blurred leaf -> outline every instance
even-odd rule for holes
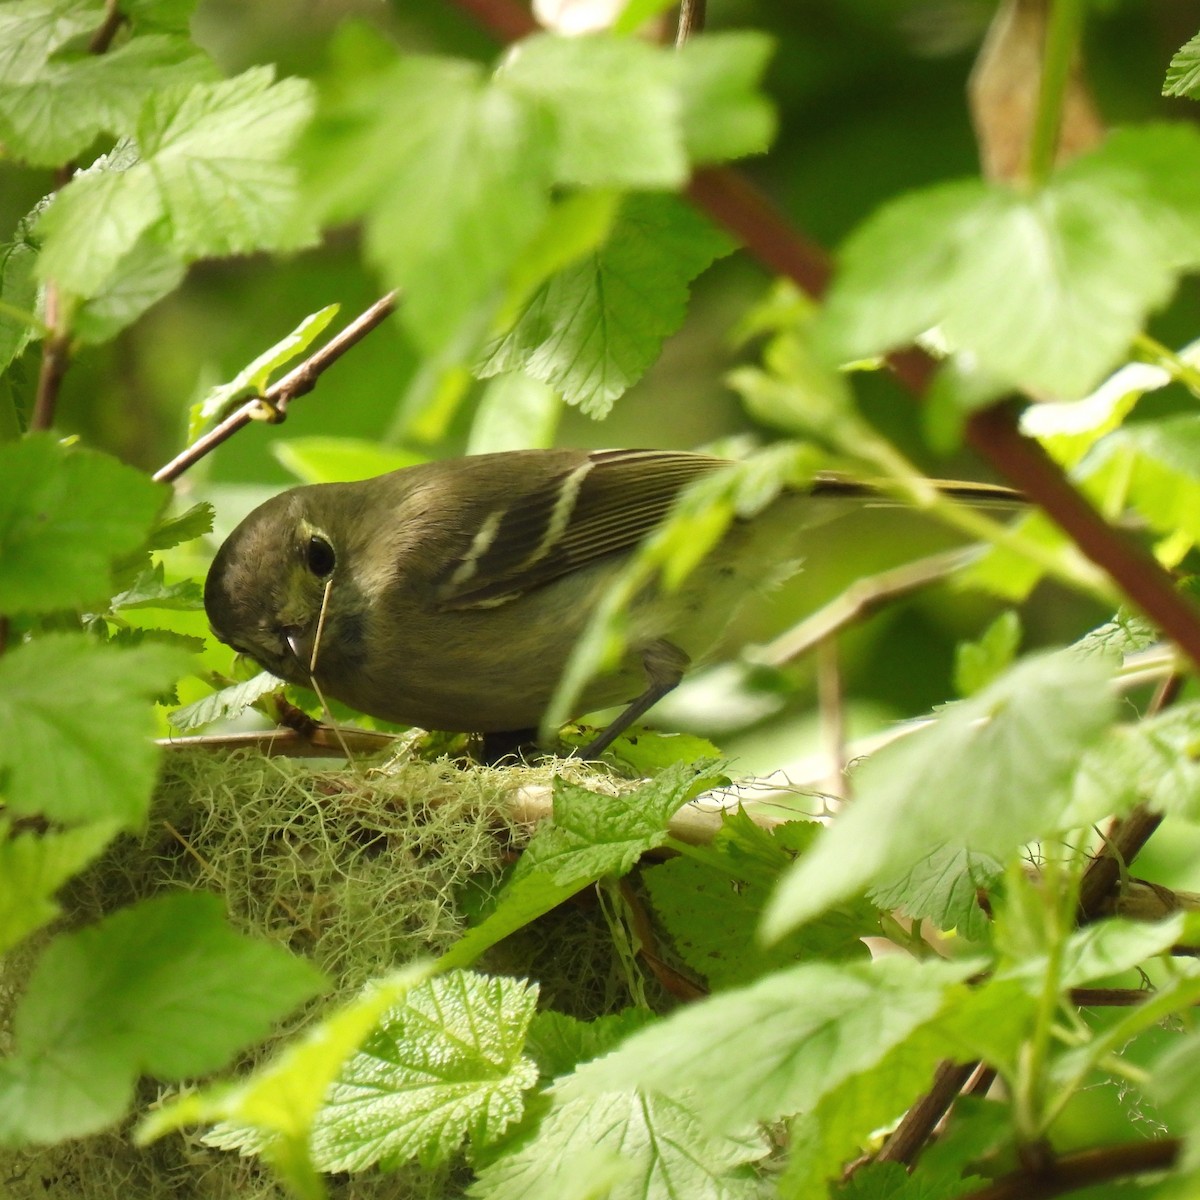
[[[1097,151],[1074,160],[1036,191],[1018,191],[973,180],[943,184],[889,203],[866,222],[844,247],[840,270],[819,320],[829,353],[837,360],[862,357],[898,347],[936,325],[954,348],[974,352],[982,369],[1010,384],[1067,397],[1083,395],[1111,370],[1147,317],[1170,297],[1179,272],[1200,260],[1200,132],[1181,125],[1161,125],[1114,132]]]
[[[223,416],[232,404],[252,396],[260,396],[265,392],[272,377],[281,367],[302,355],[317,339],[341,309],[339,304],[331,304],[305,317],[295,329],[248,364],[229,382],[212,389],[193,411],[190,423],[193,439],[202,426]]]
[[[272,68],[256,67],[230,80],[155,90],[147,98],[138,122],[139,160],[123,169],[96,170],[77,177],[58,193],[36,228],[44,240],[37,273],[82,297],[95,296],[107,287],[124,259],[147,231],[184,262],[207,256],[293,248],[312,240],[312,228],[284,222],[296,203],[293,172],[283,160],[311,111],[310,89],[304,81],[293,78],[274,83]]]
[[[0,1063],[0,1141],[51,1142],[96,1131],[120,1119],[131,1101],[136,1077],[144,1072],[171,1081],[216,1070],[239,1049],[264,1036],[273,1023],[323,987],[316,969],[278,947],[236,934],[223,919],[221,901],[203,893],[173,893],[139,903],[81,931],[58,937],[40,957],[14,1017],[14,1052]]]
[[[683,128],[689,159],[695,165],[720,162],[767,151],[775,133],[776,121],[772,103],[757,89],[773,48],[771,39],[756,31],[721,32],[690,39],[678,50],[678,61],[682,70]]]
[[[515,45],[496,76],[499,84],[532,102],[545,115],[551,131],[551,173],[556,183],[585,187],[674,188],[686,182],[688,167],[682,133],[680,96],[676,84],[678,65],[672,52],[642,41],[598,33],[573,38],[539,33]]]
[[[272,441],[270,450],[281,465],[306,484],[358,481],[428,461],[427,456],[410,451],[360,439],[326,436],[316,436]]]
[[[132,323],[154,304],[175,289],[185,276],[185,266],[173,249],[158,244],[152,234],[146,232],[120,260],[100,291],[80,305],[73,320],[73,332],[85,343],[98,343],[108,340]]]
[[[36,166],[56,167],[83,153],[100,134],[123,135],[132,133],[143,102],[165,89],[214,79],[218,71],[207,57],[187,38],[165,34],[135,36],[100,55],[90,54],[85,46],[69,46],[82,35],[93,32],[104,20],[104,10],[92,0],[17,0],[0,7],[0,139],[9,154]]]
[[[150,644],[119,650],[81,634],[54,634],[15,648],[0,658],[0,724],[7,732],[0,744],[0,765],[8,810],[17,815],[42,815],[53,821],[71,823],[111,819],[134,828],[144,819],[157,769],[158,751],[150,740],[155,728],[149,701],[172,685],[187,663],[180,651]]]
[[[552,388],[520,372],[498,375],[486,386],[472,425],[466,453],[473,454],[532,448],[545,448],[553,444],[561,409],[561,400]]]
[[[1162,91],[1165,96],[1189,97],[1195,99],[1200,98],[1200,33],[1186,43],[1173,55],[1167,71]]]
[[[962,847],[1004,859],[1030,839],[1062,829],[1070,785],[1080,757],[1107,727],[1115,705],[1107,686],[1109,668],[1103,661],[1062,653],[1042,654],[1024,659],[978,694],[945,710],[934,723],[871,757],[854,776],[855,799],[785,876],[766,913],[764,929],[773,940],[859,890],[905,875],[917,864],[946,847]]]
[[[110,594],[111,564],[117,556],[141,547],[167,496],[167,489],[141,473],[97,452],[66,448],[49,435],[36,435],[17,442],[0,444],[0,613],[41,613],[106,601]]]
[[[549,1079],[567,1074],[579,1064],[597,1058],[615,1048],[624,1037],[655,1020],[657,1015],[647,1009],[629,1008],[620,1012],[585,1021],[549,1010],[538,1012],[530,1025],[524,1051],[534,1059],[543,1078]]]
[[[25,222],[21,222],[14,234],[12,241],[0,246],[0,373],[4,372],[34,338],[40,336],[41,331],[38,313],[38,290],[34,275],[37,251],[35,243],[29,238]]]
[[[957,645],[955,655],[955,688],[961,696],[969,696],[983,689],[1011,665],[1016,656],[1022,634],[1020,618],[1015,610],[1009,609],[997,616],[977,642],[962,642]]]
[[[26,936],[55,919],[61,910],[53,895],[64,883],[95,859],[119,831],[116,822],[96,822],[65,831],[25,832],[13,834],[10,821],[0,821],[0,955],[5,954]]]
[[[539,289],[512,329],[492,343],[478,372],[483,378],[519,370],[554,387],[591,417],[605,416],[613,401],[641,376],[658,355],[663,339],[678,328],[684,317],[689,281],[732,246],[695,212],[673,196],[645,195],[628,197],[606,244],[589,258],[560,272]]]
[[[418,984],[390,1011],[360,1049],[346,1061],[324,1097],[312,1134],[312,1159],[322,1171],[361,1171],[378,1163],[386,1170],[414,1157],[427,1167],[450,1160],[466,1137],[475,1149],[495,1141],[525,1110],[524,1092],[537,1083],[537,1067],[523,1052],[526,1031],[536,1009],[537,989],[521,981],[456,972]]]

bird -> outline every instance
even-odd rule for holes
[[[497,452],[429,462],[359,481],[301,486],[285,491],[252,510],[220,546],[206,578],[203,601],[214,636],[288,682],[309,686],[368,715],[405,726],[514,739],[539,728],[580,635],[640,543],[661,524],[688,487],[733,465],[717,455],[660,449],[540,449]],[[757,514],[732,520],[715,545],[676,588],[652,582],[637,590],[625,613],[625,649],[617,665],[596,675],[581,691],[575,716],[623,704],[623,710],[584,751],[596,757],[681,681],[686,671],[712,649],[741,603],[772,576],[785,576],[798,566],[806,531],[842,512],[886,500],[878,487],[838,475],[818,475],[802,488],[786,488]],[[1019,493],[988,484],[939,483],[940,490],[973,503],[1019,503]]]

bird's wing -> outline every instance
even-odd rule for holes
[[[484,516],[467,549],[448,566],[436,586],[442,608],[457,609],[495,606],[607,556],[633,547],[666,516],[680,492],[691,482],[727,464],[725,460],[703,455],[663,450],[611,450],[594,452],[553,473],[505,506],[496,507]]]

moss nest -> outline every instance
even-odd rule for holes
[[[230,755],[191,749],[168,753],[145,833],[119,839],[99,862],[64,888],[61,930],[89,923],[123,906],[178,886],[222,894],[235,928],[277,941],[316,963],[331,978],[330,992],[239,1065],[249,1067],[312,1015],[392,966],[447,950],[468,923],[466,913],[499,887],[503,873],[530,835],[527,827],[509,815],[520,789],[547,789],[556,773],[600,791],[622,786],[587,764],[559,761],[546,766],[462,767],[452,762],[403,759],[374,769],[359,765],[337,769],[247,752]],[[225,1200],[255,1200],[284,1195],[256,1161],[206,1147],[198,1135],[168,1138],[144,1151],[132,1147],[125,1128],[41,1149],[0,1155],[0,1192],[12,1200]],[[583,1017],[626,1006],[630,999],[599,906],[579,903],[549,915],[496,948],[481,969],[530,976],[542,984],[543,1002]],[[463,1194],[464,1171],[412,1168],[389,1174],[333,1181],[332,1193],[343,1200],[426,1200]],[[11,1014],[45,939],[33,938],[4,962],[0,979],[0,1029],[11,1027]],[[135,1111],[154,1100],[158,1089],[146,1080]]]

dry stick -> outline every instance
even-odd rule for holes
[[[1181,1139],[1165,1138],[1135,1142],[1074,1153],[1054,1158],[1045,1170],[1034,1172],[1019,1170],[979,1190],[964,1194],[961,1200],[1048,1200],[1104,1182],[1139,1174],[1168,1170],[1177,1163],[1182,1147]]]
[[[689,39],[702,31],[706,20],[706,0],[681,0],[678,17],[675,43],[677,47],[683,46]]]
[[[396,308],[398,292],[392,291],[377,301],[311,356],[267,390],[263,396],[250,399],[155,473],[153,477],[157,482],[171,482],[239,430],[261,416],[264,408],[277,414],[275,419],[282,420],[291,401],[313,389],[320,375],[348,350],[384,320]]]
[[[45,320],[48,332],[43,342],[37,389],[29,427],[31,431],[45,431],[52,427],[60,389],[70,360],[70,338],[59,329],[60,301],[58,288],[52,281],[46,284],[44,296]]]

